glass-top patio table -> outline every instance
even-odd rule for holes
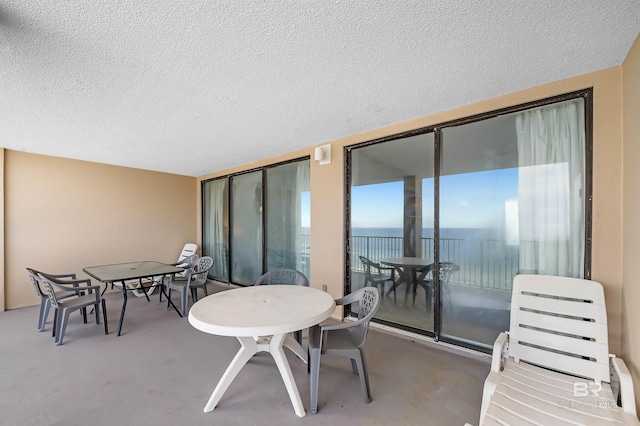
[[[148,278],[161,276],[159,288],[179,316],[182,317],[180,312],[169,298],[165,291],[162,277],[166,275],[175,275],[185,269],[171,265],[154,261],[141,261],[139,262],[134,262],[85,267],[83,271],[97,280],[105,283],[105,291],[109,284],[120,282],[123,295],[123,303],[120,316],[117,335],[120,336],[125,311],[127,302],[127,294],[130,289],[125,283],[125,281],[138,279],[140,284],[138,289],[142,289],[148,301],[148,296],[144,290],[142,278]]]

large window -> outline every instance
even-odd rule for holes
[[[309,277],[310,257],[310,222],[309,161],[303,161],[266,169],[266,221],[267,231],[266,235],[267,271],[282,268],[299,270]]]
[[[587,155],[590,138],[588,133],[590,90],[419,130],[412,133],[347,148],[349,228],[349,251],[348,292],[370,283],[370,273],[362,261],[363,256],[385,269],[375,269],[376,279],[393,276],[394,282],[375,283],[385,292],[376,320],[464,345],[488,350],[499,332],[508,329],[512,280],[517,273],[527,273],[579,277],[589,277],[589,215],[590,161]]]
[[[251,286],[265,271],[282,268],[297,269],[309,277],[310,257],[310,221],[309,160],[305,159],[207,181],[202,183],[203,216],[203,254],[212,256],[216,262],[209,277],[222,281]]]

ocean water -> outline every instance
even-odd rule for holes
[[[489,228],[440,228],[440,239],[447,239],[480,240],[501,240],[504,234],[502,230]],[[352,228],[352,236],[392,237],[403,237],[403,229],[399,227],[373,227],[371,228]],[[434,228],[422,228],[422,238],[434,238]]]
[[[507,244],[503,233],[500,229],[454,228],[442,228],[440,232],[440,260],[455,263],[460,268],[453,278],[456,283],[493,288],[510,289],[513,276],[517,273],[519,256],[518,247]],[[387,228],[353,228],[351,238],[351,248],[352,266],[355,270],[361,268],[358,257],[362,255],[376,262],[385,257],[403,257],[403,249],[402,228],[396,227]],[[431,259],[434,255],[433,228],[422,228],[422,256]]]
[[[500,229],[482,228],[441,228],[440,233],[440,260],[454,262],[460,269],[453,278],[456,283],[489,288],[510,289],[513,277],[517,273],[519,265],[519,247],[507,244],[504,231]],[[385,257],[403,257],[403,229],[399,227],[385,227],[365,228],[352,228],[351,239],[351,267],[355,270],[362,270],[362,265],[358,256],[364,256],[376,262]],[[434,254],[433,228],[422,228],[422,257],[432,258]],[[307,238],[304,243],[307,250],[310,250],[309,227],[303,230]]]

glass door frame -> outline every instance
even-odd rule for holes
[[[351,293],[351,182],[352,150],[372,145],[432,132],[434,132],[434,265],[440,263],[440,204],[439,206],[442,142],[442,129],[471,123],[579,98],[584,99],[585,123],[585,177],[584,198],[585,202],[584,235],[585,239],[584,262],[584,279],[591,279],[592,223],[593,188],[592,180],[593,176],[593,87],[571,92],[477,114],[437,124],[344,147],[344,199],[345,203],[344,218],[344,245],[345,249],[344,294]],[[374,322],[415,333],[431,337],[435,340],[489,353],[490,349],[459,341],[441,337],[442,323],[440,284],[439,275],[434,273],[433,301],[434,331],[432,332],[376,318]],[[345,307],[345,316],[354,316],[349,305]]]

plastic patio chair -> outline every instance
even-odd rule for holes
[[[254,285],[270,285],[268,284],[277,285],[290,285],[309,286],[308,278],[300,271],[293,269],[275,269],[264,274],[258,279]],[[301,344],[302,342],[302,331],[299,330],[294,332],[295,339]]]
[[[196,267],[195,272],[191,274],[191,282],[189,286],[191,291],[192,299],[193,303],[197,302],[198,298],[197,294],[197,290],[201,288],[204,290],[205,296],[208,296],[207,283],[209,270],[214,266],[214,259],[208,256],[204,256],[199,258]]]
[[[255,285],[283,284],[288,285],[294,285],[309,286],[308,278],[301,272],[294,269],[275,269],[264,274],[256,281]]]
[[[45,289],[44,292],[40,286],[40,277],[37,275],[41,272],[30,268],[26,268],[28,275],[37,295],[40,299],[40,306],[38,322],[38,331],[44,331],[51,305],[49,297]],[[73,273],[69,274],[47,274],[47,275],[55,278],[75,280],[77,275]],[[76,295],[72,293],[67,293],[63,294],[59,294],[57,298],[62,299],[75,296]],[[86,324],[86,312],[82,312],[82,313]]]
[[[100,324],[100,307],[104,318],[104,332],[108,335],[108,329],[105,300],[101,298],[100,285],[91,285],[91,279],[75,280],[61,280],[51,276],[40,273],[38,275],[46,290],[50,300],[51,306],[55,309],[54,320],[54,325],[55,345],[61,345],[63,341],[64,336],[70,313],[76,310],[86,310],[86,307],[94,305],[96,324]],[[69,291],[71,295],[77,297],[60,297],[60,293],[64,294]]]
[[[391,282],[394,295],[394,302],[396,302],[395,273],[395,268],[391,267],[384,267],[379,264],[372,261],[364,256],[359,256],[360,259],[363,265],[365,277],[364,285],[365,287],[369,284],[372,286],[381,287],[381,294],[384,294],[385,283]]]
[[[459,271],[459,267],[457,264],[450,262],[440,262],[438,270],[439,276],[440,288],[444,289],[450,278],[453,273]],[[415,304],[416,295],[418,286],[424,287],[425,293],[425,302],[427,311],[431,311],[432,304],[430,301],[432,297],[434,283],[433,279],[428,279],[426,280],[422,279],[417,281],[416,285],[413,289],[413,304]],[[431,272],[433,267],[428,267]]]
[[[318,384],[321,354],[329,354],[342,356],[350,358],[353,372],[359,375],[364,398],[366,403],[371,402],[368,374],[364,350],[370,321],[377,311],[380,303],[380,293],[376,287],[364,287],[342,298],[336,300],[336,305],[346,305],[359,302],[358,320],[353,322],[344,322],[337,324],[321,325],[312,327],[309,331],[310,385],[310,408],[312,413],[317,413]]]
[[[188,312],[188,298],[192,283],[196,278],[200,277],[199,284],[204,276],[204,285],[206,285],[207,274],[209,269],[213,266],[213,260],[211,257],[205,256],[201,258],[195,254],[183,260],[188,262],[185,268],[185,276],[165,277],[164,282],[168,289],[168,297],[171,298],[172,291],[175,290],[179,292],[181,297],[181,312],[183,316],[186,316]],[[167,308],[169,308],[169,301],[167,301]],[[204,265],[210,265],[205,269]],[[200,267],[203,269],[196,270]]]

